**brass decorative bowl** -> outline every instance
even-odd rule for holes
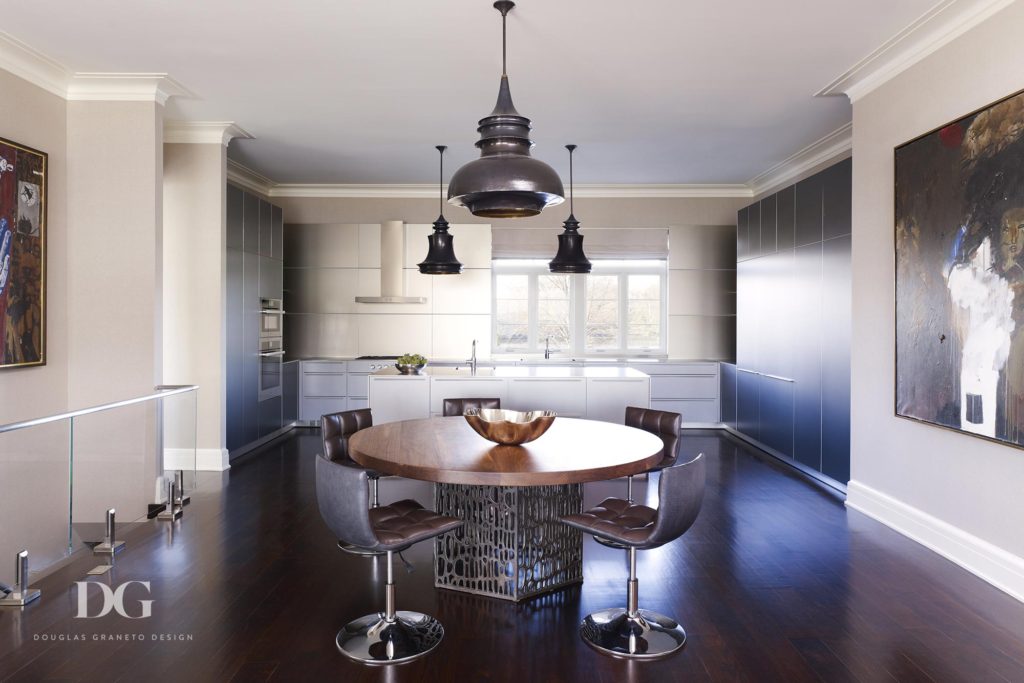
[[[487,440],[504,445],[519,445],[536,440],[548,430],[557,415],[554,411],[534,411],[524,412],[509,410],[468,408],[463,416],[475,432]]]

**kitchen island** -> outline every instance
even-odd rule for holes
[[[559,366],[528,367],[524,366],[478,368],[475,372],[468,368],[428,367],[416,375],[403,375],[393,368],[378,370],[369,376],[369,405],[373,412],[375,424],[437,416],[442,414],[444,398],[499,398],[503,408],[526,411],[533,410],[553,410],[561,416],[623,423],[625,406],[650,407],[650,376],[635,369],[622,367]]]

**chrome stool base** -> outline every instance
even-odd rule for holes
[[[364,557],[373,557],[385,555],[387,551],[382,551],[364,548],[346,543],[339,540],[337,544],[338,548],[347,553]]]
[[[397,611],[393,621],[389,622],[382,613],[368,615],[353,621],[343,627],[337,634],[336,643],[339,650],[351,659],[368,664],[394,664],[406,662],[427,654],[441,642],[444,632],[442,625],[435,618],[418,612]]]
[[[680,649],[686,641],[686,632],[673,618],[647,610],[638,610],[635,617],[630,617],[624,608],[603,610],[589,615],[581,623],[579,631],[582,639],[590,646],[604,653],[617,657],[647,659],[654,659],[666,656]]]

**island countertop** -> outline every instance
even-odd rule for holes
[[[418,377],[457,378],[466,380],[503,378],[518,379],[527,379],[531,378],[548,379],[598,378],[603,379],[637,379],[647,377],[645,373],[627,367],[575,366],[515,366],[479,367],[474,375],[469,368],[434,367],[428,366],[418,375],[403,375],[394,368],[386,368],[372,373],[371,377],[405,377],[414,378]]]

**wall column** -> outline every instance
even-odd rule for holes
[[[163,187],[164,193],[163,216],[163,384],[199,384],[197,431],[197,465],[199,469],[219,470],[228,469],[225,428],[226,405],[224,308],[226,261],[226,146],[218,140],[212,143],[172,143],[164,146]],[[175,444],[168,443],[169,452],[174,453]]]

